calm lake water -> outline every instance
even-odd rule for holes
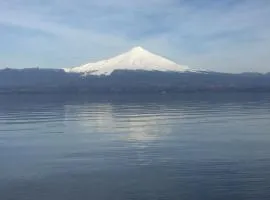
[[[0,200],[7,200],[114,200],[147,200],[151,199],[160,200],[226,200],[230,199],[243,200],[255,199],[270,200],[270,95],[264,94],[205,94],[190,94],[175,96],[138,96],[72,96],[50,95],[22,95],[0,96]]]

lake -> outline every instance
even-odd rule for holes
[[[256,199],[265,200],[270,200],[270,94],[256,93],[224,94],[204,93],[200,94],[166,95],[52,95],[0,95],[0,200],[83,200],[87,199],[96,200],[147,200],[151,199],[160,200],[210,200],[214,199],[225,200],[231,199],[242,200]]]

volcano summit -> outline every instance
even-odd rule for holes
[[[146,50],[141,47],[135,47],[128,51],[115,57],[93,63],[89,63],[78,67],[68,68],[63,69],[67,72],[79,73],[86,75],[110,75],[114,71],[119,70],[142,71],[140,70],[147,71],[173,72],[197,72],[193,70],[186,66],[180,65],[170,60],[158,55],[152,53]]]

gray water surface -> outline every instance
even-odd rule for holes
[[[240,200],[255,199],[266,200],[270,199],[270,95],[264,94],[241,94],[190,94],[175,96],[141,96],[137,95],[107,96],[16,95],[0,96],[0,200],[82,200],[86,199],[97,200],[124,200],[129,199],[147,200],[151,199],[186,200],[233,199]]]

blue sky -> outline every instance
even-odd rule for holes
[[[135,0],[23,0],[0,0],[0,68],[11,67],[17,68],[30,67],[58,68],[70,67],[110,57],[126,51],[135,46],[141,46],[155,53],[160,54],[181,64],[196,68],[201,68],[218,71],[231,72],[253,71],[264,72],[270,72],[270,0]]]

